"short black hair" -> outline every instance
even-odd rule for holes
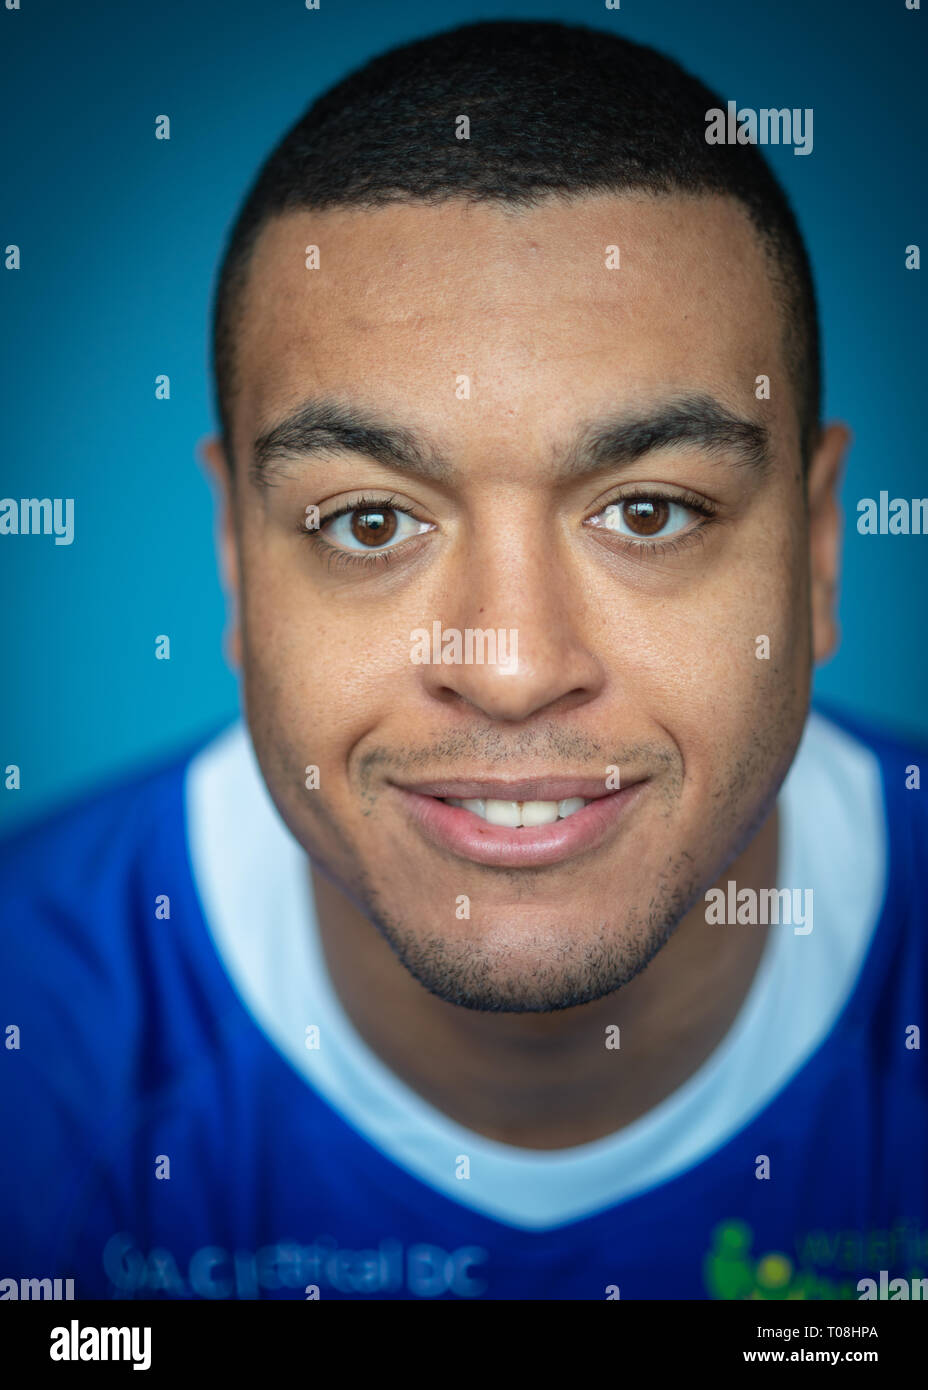
[[[467,25],[388,51],[345,78],[316,100],[277,145],[260,170],[230,231],[220,269],[213,306],[213,365],[216,406],[227,457],[232,462],[231,405],[236,387],[236,346],[251,255],[261,230],[276,214],[341,206],[371,209],[391,202],[492,201],[528,208],[546,198],[629,192],[714,194],[733,197],[744,206],[763,243],[783,308],[785,353],[794,381],[803,461],[807,464],[819,430],[821,373],[816,295],[806,249],[789,201],[756,144],[707,144],[706,113],[725,102],[672,60],[653,49],[603,31],[551,22],[495,21]],[[456,139],[456,120],[463,113],[470,120],[470,139]]]

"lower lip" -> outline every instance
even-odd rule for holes
[[[635,802],[644,785],[640,782],[595,800],[570,816],[542,826],[518,829],[492,825],[471,812],[448,804],[436,798],[396,787],[411,818],[427,839],[438,847],[477,863],[498,867],[537,867],[555,864],[599,847]]]

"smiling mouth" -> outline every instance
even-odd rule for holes
[[[406,812],[419,833],[434,846],[457,857],[493,867],[539,868],[594,851],[614,835],[645,789],[646,777],[619,789],[605,790],[603,777],[547,777],[506,782],[485,780],[419,783],[416,787],[394,787]]]
[[[509,828],[531,828],[551,824],[559,820],[565,820],[589,804],[591,799],[580,797],[566,798],[556,801],[550,800],[531,800],[521,801],[479,798],[460,799],[445,797],[438,799],[448,805],[468,811],[491,825]]]

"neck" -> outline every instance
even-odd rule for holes
[[[695,1072],[726,1036],[750,988],[767,939],[767,926],[706,926],[704,901],[698,901],[648,967],[620,990],[591,1004],[547,1014],[493,1014],[464,1009],[434,997],[407,973],[369,919],[329,880],[313,869],[312,880],[322,944],[332,984],[355,1028],[386,1065],[430,1103],[462,1125],[499,1142],[538,1150],[568,1148],[611,1134],[651,1110]],[[723,889],[729,877],[756,889],[775,886],[778,857],[777,810],[718,882]],[[609,1026],[619,1028],[619,1048],[605,1046]]]

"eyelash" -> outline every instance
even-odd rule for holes
[[[385,567],[390,564],[405,543],[392,548],[367,554],[342,550],[326,541],[322,534],[322,526],[342,516],[370,509],[391,509],[417,520],[408,508],[397,505],[392,495],[388,497],[363,496],[351,504],[343,506],[325,517],[314,531],[307,530],[304,522],[299,525],[300,534],[327,553],[325,557],[329,569],[340,567],[345,565],[369,568],[378,566]]]
[[[639,560],[655,554],[671,555],[691,543],[702,542],[704,529],[717,516],[716,508],[704,498],[685,490],[672,494],[643,488],[636,491],[624,492],[604,502],[597,510],[596,516],[610,505],[643,500],[662,500],[682,506],[700,515],[702,520],[683,534],[662,540],[623,541],[612,533],[626,552],[633,552]],[[405,542],[392,548],[368,553],[346,551],[330,544],[322,536],[322,527],[341,516],[370,509],[391,509],[417,520],[413,512],[395,502],[393,496],[364,496],[326,516],[315,530],[307,530],[303,521],[299,526],[299,534],[327,552],[328,568],[344,566],[387,567],[404,547]]]
[[[643,487],[620,493],[605,501],[597,510],[596,515],[612,505],[644,500],[661,500],[679,505],[698,514],[702,519],[685,532],[665,539],[628,541],[616,536],[626,553],[639,560],[656,555],[672,555],[692,544],[705,542],[704,530],[717,517],[717,508],[705,498],[684,489],[674,493],[657,491],[652,488]]]

